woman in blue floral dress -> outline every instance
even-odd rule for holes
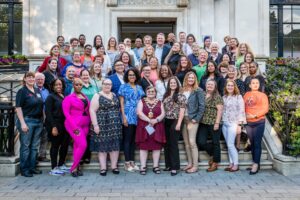
[[[136,111],[139,100],[145,95],[143,90],[141,86],[136,84],[140,81],[139,71],[134,68],[130,68],[132,69],[127,70],[124,76],[124,80],[125,84],[121,85],[118,92],[120,101],[123,127],[123,145],[125,157],[125,162],[124,166],[126,171],[133,172],[140,169],[136,166],[134,162],[135,142],[135,136],[137,121],[137,115]]]

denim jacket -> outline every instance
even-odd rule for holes
[[[203,90],[200,88],[198,88],[191,93],[187,101],[188,117],[191,121],[192,119],[198,122],[200,122],[201,119],[204,113],[205,107],[205,96]]]

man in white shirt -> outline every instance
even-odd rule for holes
[[[130,38],[126,38],[125,37],[124,42],[126,49],[126,50],[132,57],[133,55],[134,61],[134,66],[137,67],[138,67],[139,63],[139,62],[134,52],[131,48],[131,40]]]

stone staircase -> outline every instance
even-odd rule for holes
[[[243,152],[242,149],[239,153],[239,159],[240,169],[245,169],[252,164],[252,159],[251,152]],[[272,169],[273,165],[270,159],[268,152],[264,147],[263,149],[261,159],[261,169]],[[218,167],[222,169],[227,167],[229,163],[228,158],[228,151],[222,150],[225,146],[225,142],[221,140],[221,162]],[[97,153],[92,152],[91,160],[91,164],[84,164],[82,168],[85,169],[98,170],[99,168],[98,156]],[[204,169],[208,168],[208,162],[209,158],[208,154],[204,151],[199,151],[199,168]],[[178,146],[179,144],[180,158],[180,164],[182,168],[187,165],[187,158],[185,150],[183,141],[179,141]],[[50,170],[51,166],[50,162],[38,162],[38,168],[44,170]],[[69,147],[69,151],[67,157],[67,161],[66,163],[69,167],[72,163],[72,148]],[[120,152],[119,161],[118,165],[122,168],[124,161],[124,156],[123,152]],[[163,169],[165,165],[164,160],[164,154],[162,150],[160,158],[160,167]],[[152,156],[150,151],[148,157],[148,161],[147,163],[148,167],[152,168]],[[140,151],[136,150],[135,155],[135,160],[138,165],[139,163],[139,152]],[[241,143],[241,147],[245,146]],[[108,165],[110,165],[109,163],[108,161]]]

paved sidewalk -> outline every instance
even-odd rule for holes
[[[47,174],[37,175],[33,178],[25,178],[20,176],[9,178],[0,177],[0,200],[9,200],[13,199],[26,200],[42,199],[53,200],[117,200],[121,199],[128,200],[183,200],[222,199],[238,200],[251,199],[259,200],[268,199],[289,200],[300,199],[300,176],[287,177],[283,176],[272,170],[263,170],[255,176],[249,176],[248,171],[243,170],[236,173],[225,172],[221,170],[211,173],[206,173],[203,169],[196,174],[189,174],[181,173],[174,177],[165,172],[160,175],[153,174],[149,169],[147,176],[142,176],[137,173],[126,173],[122,170],[120,175],[113,175],[110,171],[106,177],[101,176],[95,171],[84,171],[84,177],[74,178],[69,175],[63,177],[51,176]]]

